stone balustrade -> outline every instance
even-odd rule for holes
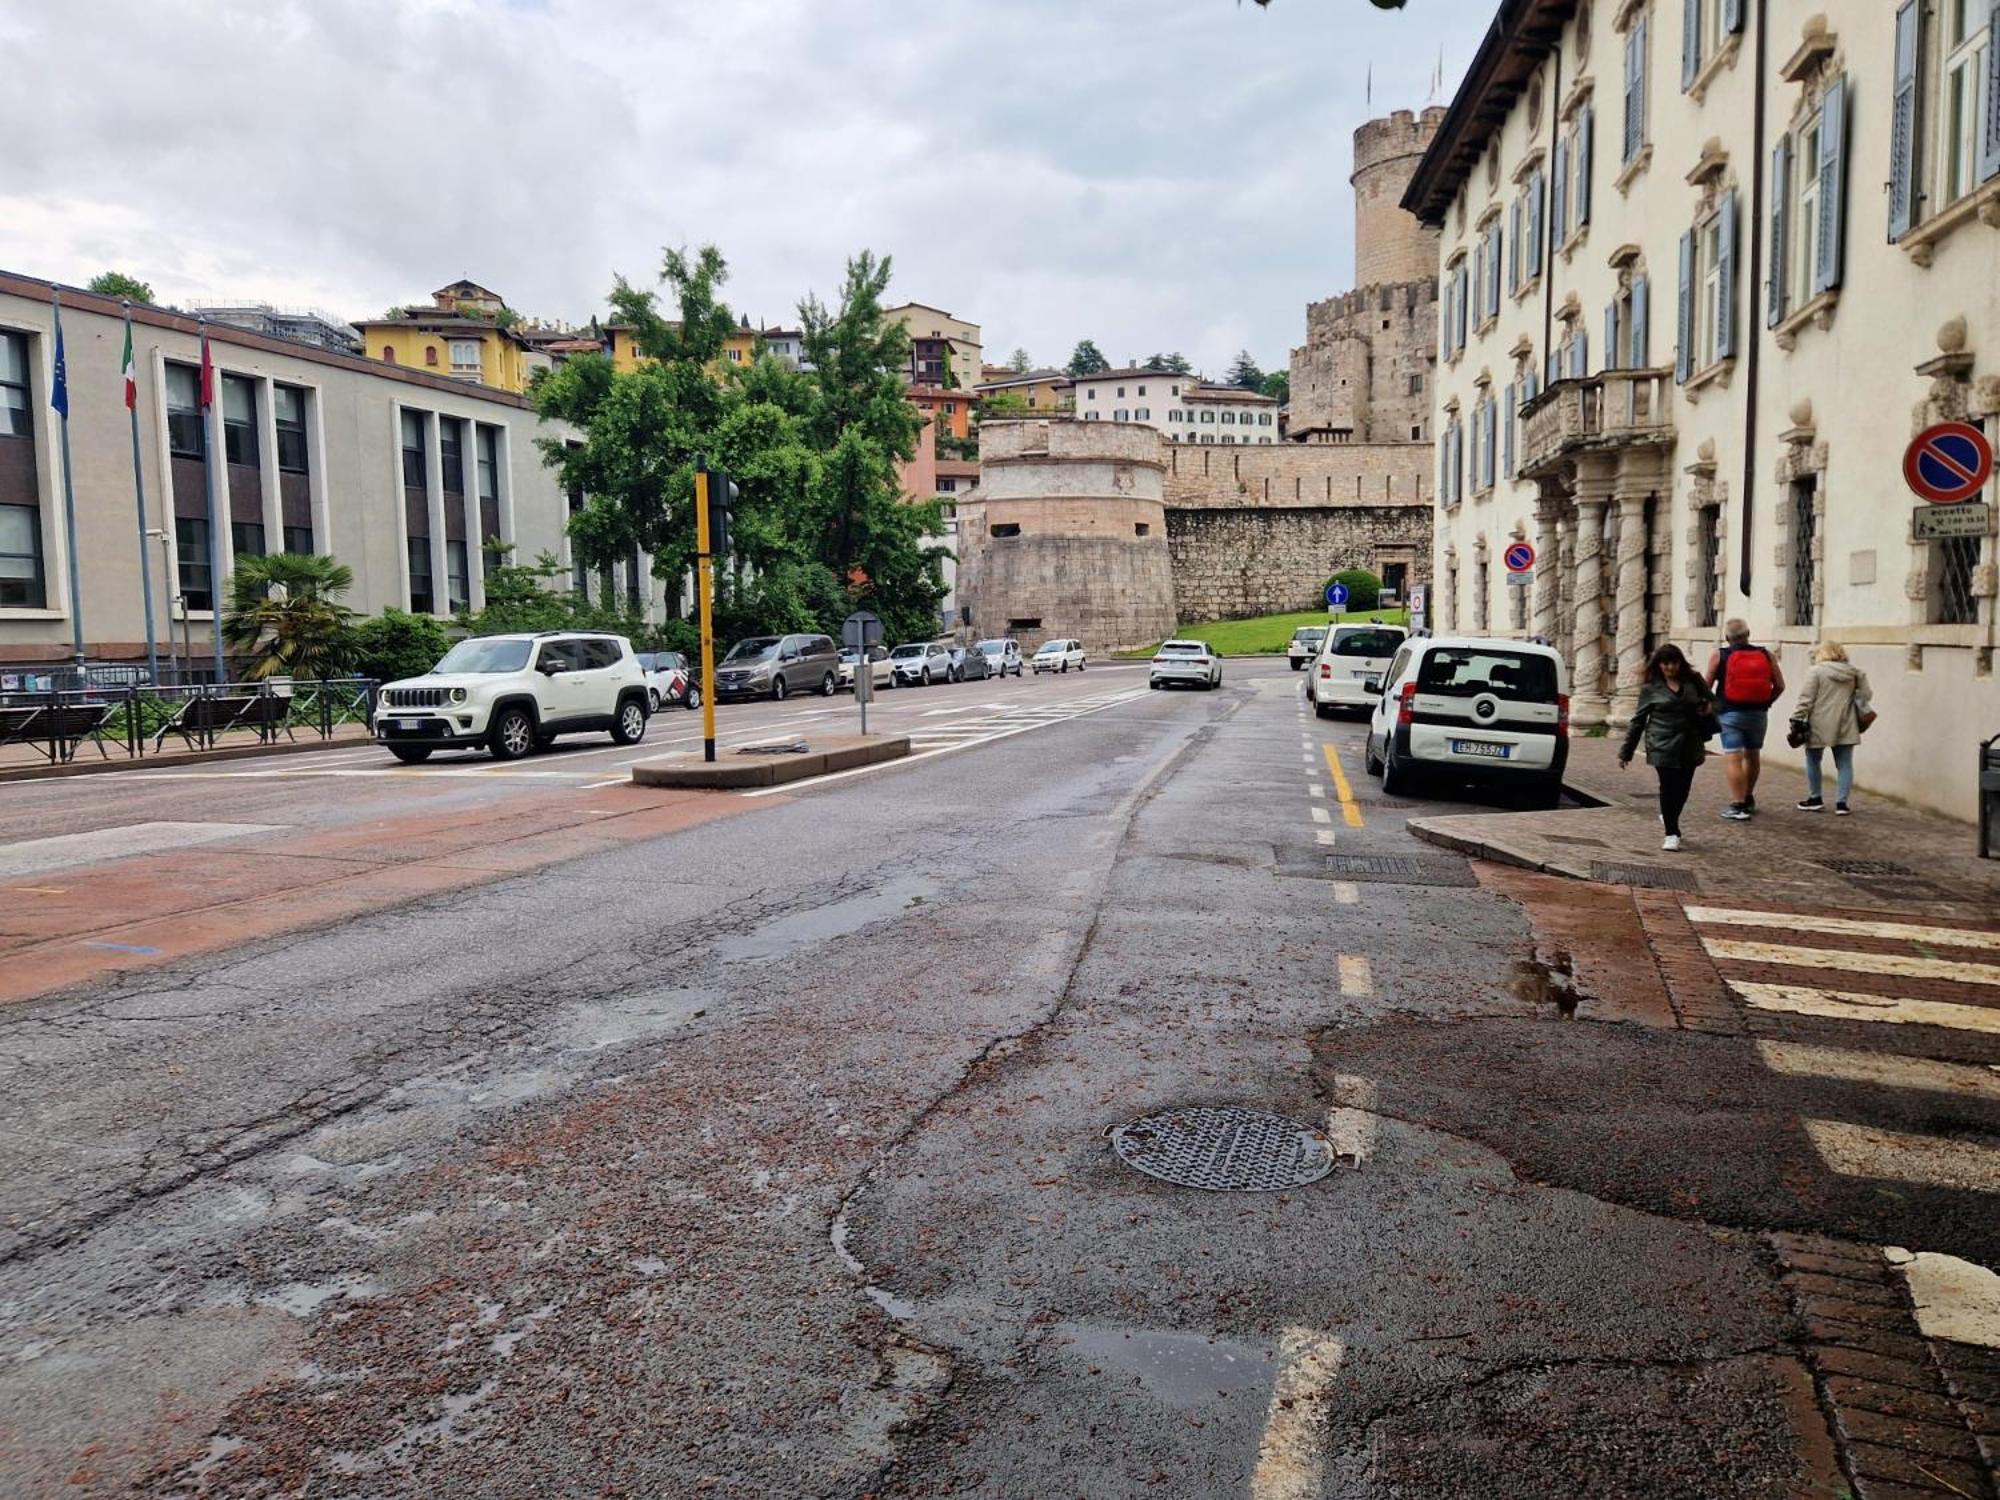
[[[1583,451],[1623,447],[1664,447],[1673,444],[1672,372],[1666,369],[1611,370],[1579,379],[1565,379],[1552,384],[1522,410],[1520,472],[1526,477],[1554,475]]]

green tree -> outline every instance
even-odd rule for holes
[[[1073,378],[1103,373],[1111,368],[1109,362],[1091,339],[1084,339],[1077,344],[1066,368],[1066,373]]]
[[[1350,593],[1345,609],[1352,611],[1363,611],[1375,609],[1379,601],[1381,582],[1375,574],[1365,569],[1356,568],[1339,571],[1328,581],[1329,585],[1336,582],[1346,585]]]
[[[1227,373],[1228,384],[1252,391],[1261,389],[1264,378],[1263,373],[1247,350],[1241,350]]]
[[[151,285],[120,271],[106,271],[92,278],[87,284],[87,290],[100,295],[115,298],[129,298],[134,302],[152,304],[156,299]]]
[[[1288,370],[1271,371],[1265,375],[1260,388],[1265,395],[1273,397],[1281,403],[1288,403],[1290,395]]]
[[[449,648],[450,641],[443,623],[429,615],[417,615],[389,607],[382,615],[361,621],[352,632],[351,670],[358,676],[382,683],[426,675]]]
[[[1026,349],[1017,347],[1010,356],[1006,367],[1016,373],[1028,373],[1033,367],[1032,361]]]
[[[979,409],[980,420],[1008,420],[1017,418],[1028,413],[1030,409],[1027,399],[1016,392],[1004,391],[982,399]]]
[[[254,680],[281,674],[319,680],[345,671],[352,653],[353,612],[339,601],[353,586],[352,570],[326,555],[277,554],[240,556],[230,577],[222,627],[225,641],[236,655],[251,658],[248,676]]]
[[[1184,375],[1193,373],[1191,363],[1177,351],[1169,354],[1153,353],[1144,363],[1144,368],[1150,371]]]

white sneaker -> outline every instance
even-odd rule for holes
[[[1675,852],[1679,851],[1683,845],[1680,835],[1668,835],[1663,839],[1661,847],[1664,851]]]

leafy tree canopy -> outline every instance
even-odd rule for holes
[[[1228,384],[1250,390],[1261,390],[1264,374],[1247,350],[1241,350],[1227,373]]]
[[[115,298],[129,298],[135,302],[152,304],[155,300],[155,294],[150,284],[122,272],[113,270],[101,273],[87,282],[87,289],[93,293]]]
[[[1077,344],[1066,368],[1066,373],[1073,378],[1103,373],[1111,368],[1109,362],[1091,339],[1084,339]]]
[[[443,623],[429,615],[415,615],[390,607],[380,616],[364,620],[352,632],[351,670],[359,676],[387,683],[428,673],[450,646],[449,638]]]
[[[1032,361],[1026,349],[1017,347],[1010,356],[1006,367],[1016,373],[1026,373],[1033,368]]]
[[[252,680],[279,675],[321,680],[345,672],[352,654],[352,611],[339,601],[353,586],[352,570],[329,556],[281,553],[239,555],[229,581],[222,625],[223,636],[235,655],[251,659],[247,674]]]
[[[1282,403],[1289,402],[1289,370],[1278,370],[1266,374],[1260,387],[1264,394],[1273,397]]]
[[[1192,365],[1179,351],[1168,354],[1153,353],[1144,363],[1144,368],[1151,371],[1184,375],[1192,374]]]

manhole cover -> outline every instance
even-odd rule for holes
[[[1592,881],[1648,888],[1688,891],[1698,891],[1699,887],[1693,872],[1660,866],[1593,860],[1590,867]]]
[[[1453,857],[1430,858],[1393,855],[1329,855],[1324,857],[1324,870],[1333,878],[1356,881],[1434,886],[1471,887],[1477,883],[1466,860]]]
[[[1306,1185],[1326,1175],[1334,1165],[1333,1144],[1322,1131],[1276,1115],[1237,1107],[1199,1107],[1152,1115],[1111,1129],[1110,1136],[1116,1154],[1129,1165],[1149,1175],[1177,1185],[1212,1191],[1274,1191]]]
[[[1832,859],[1816,861],[1820,866],[1843,875],[1877,877],[1915,877],[1920,874],[1917,870],[1891,862],[1861,859]]]

